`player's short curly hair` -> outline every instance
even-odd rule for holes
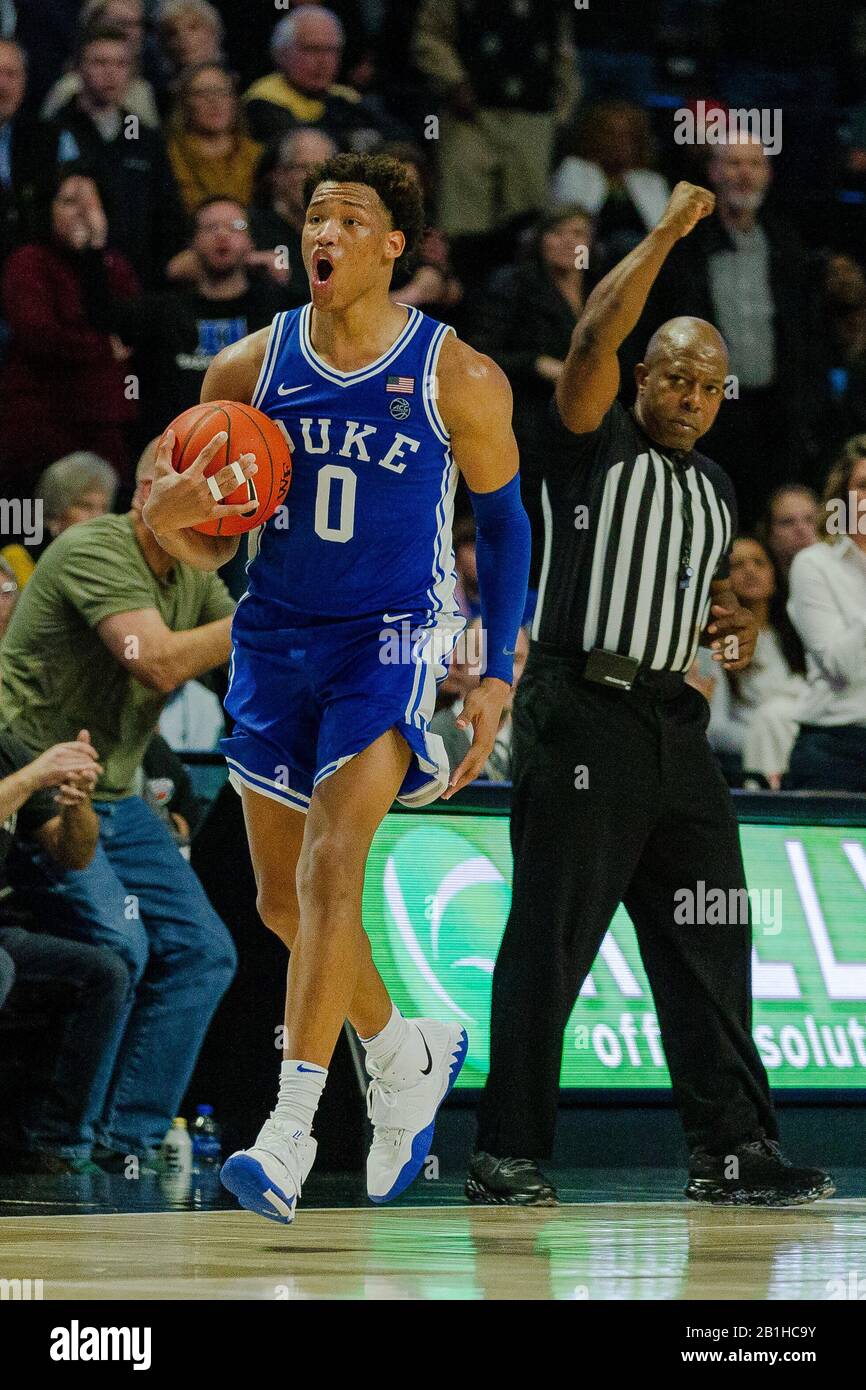
[[[402,231],[406,240],[406,246],[400,258],[401,263],[411,268],[417,255],[425,226],[423,194],[414,169],[406,163],[387,155],[342,153],[329,158],[307,177],[304,187],[304,200],[308,204],[316,187],[323,181],[363,184],[373,188],[390,215],[393,229]]]

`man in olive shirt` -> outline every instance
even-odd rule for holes
[[[153,477],[154,441],[141,458],[131,512],[124,516],[105,515],[67,529],[46,549],[22,595],[3,643],[0,719],[35,754],[88,728],[102,767],[92,802],[100,820],[100,842],[90,867],[71,874],[39,857],[41,874],[74,911],[83,940],[110,946],[125,959],[137,987],[124,1028],[104,1066],[112,1074],[93,1154],[108,1167],[122,1165],[125,1154],[145,1155],[159,1145],[178,1108],[214,1010],[234,975],[236,957],[232,940],[165,825],[132,790],[133,780],[168,694],[185,681],[229,660],[232,601],[219,576],[190,568],[165,553],[140,518]]]

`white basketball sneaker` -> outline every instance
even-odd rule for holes
[[[371,1079],[367,1095],[368,1114],[373,1126],[373,1140],[367,1162],[367,1193],[373,1203],[385,1203],[399,1196],[418,1175],[430,1150],[438,1109],[453,1087],[467,1055],[468,1037],[462,1026],[422,1019],[408,1021],[421,1033],[427,1057],[427,1068],[415,1073],[416,1079],[400,1076],[392,1060],[385,1075],[378,1075],[368,1062]]]
[[[223,1164],[220,1175],[223,1185],[236,1196],[241,1206],[269,1219],[290,1225],[294,1218],[296,1201],[315,1159],[317,1142],[299,1130],[293,1134],[275,1123],[271,1117],[264,1124],[252,1148],[235,1152]]]

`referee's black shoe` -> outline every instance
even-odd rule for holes
[[[807,1203],[832,1194],[836,1188],[831,1176],[819,1169],[794,1167],[783,1155],[777,1142],[763,1138],[736,1147],[727,1155],[711,1155],[699,1149],[692,1152],[685,1195],[692,1200],[717,1205],[784,1206]]]
[[[476,1152],[471,1156],[465,1190],[466,1197],[474,1203],[531,1206],[557,1206],[558,1202],[556,1190],[532,1160],[508,1157],[501,1158],[482,1152]]]

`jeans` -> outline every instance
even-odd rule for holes
[[[83,870],[62,872],[40,855],[40,868],[55,892],[74,910],[76,936],[90,943],[108,946],[125,960],[134,988],[132,999],[105,1057],[100,1079],[105,1089],[104,1103],[92,1116],[95,1140],[115,1151],[141,1154],[158,1147],[170,1127],[186,1089],[213,1014],[233,978],[238,960],[231,936],[209,902],[196,875],[180,853],[166,825],[136,795],[116,801],[93,803],[100,822],[100,840],[92,863]]]
[[[48,1151],[68,1158],[87,1157],[93,1140],[86,1119],[105,1093],[98,1081],[106,1052],[113,1044],[120,1019],[127,1017],[130,992],[129,971],[119,956],[105,946],[88,945],[17,927],[1,927],[0,932],[0,976],[4,959],[14,969],[14,991],[9,993],[1,1024],[26,1025],[38,1019],[50,1059],[39,1084],[33,1085],[32,1040],[28,1039],[28,1084],[24,1099],[14,1107],[12,1124],[4,1125],[4,1139],[14,1147],[34,1151]],[[0,984],[0,1005],[4,989]]]

